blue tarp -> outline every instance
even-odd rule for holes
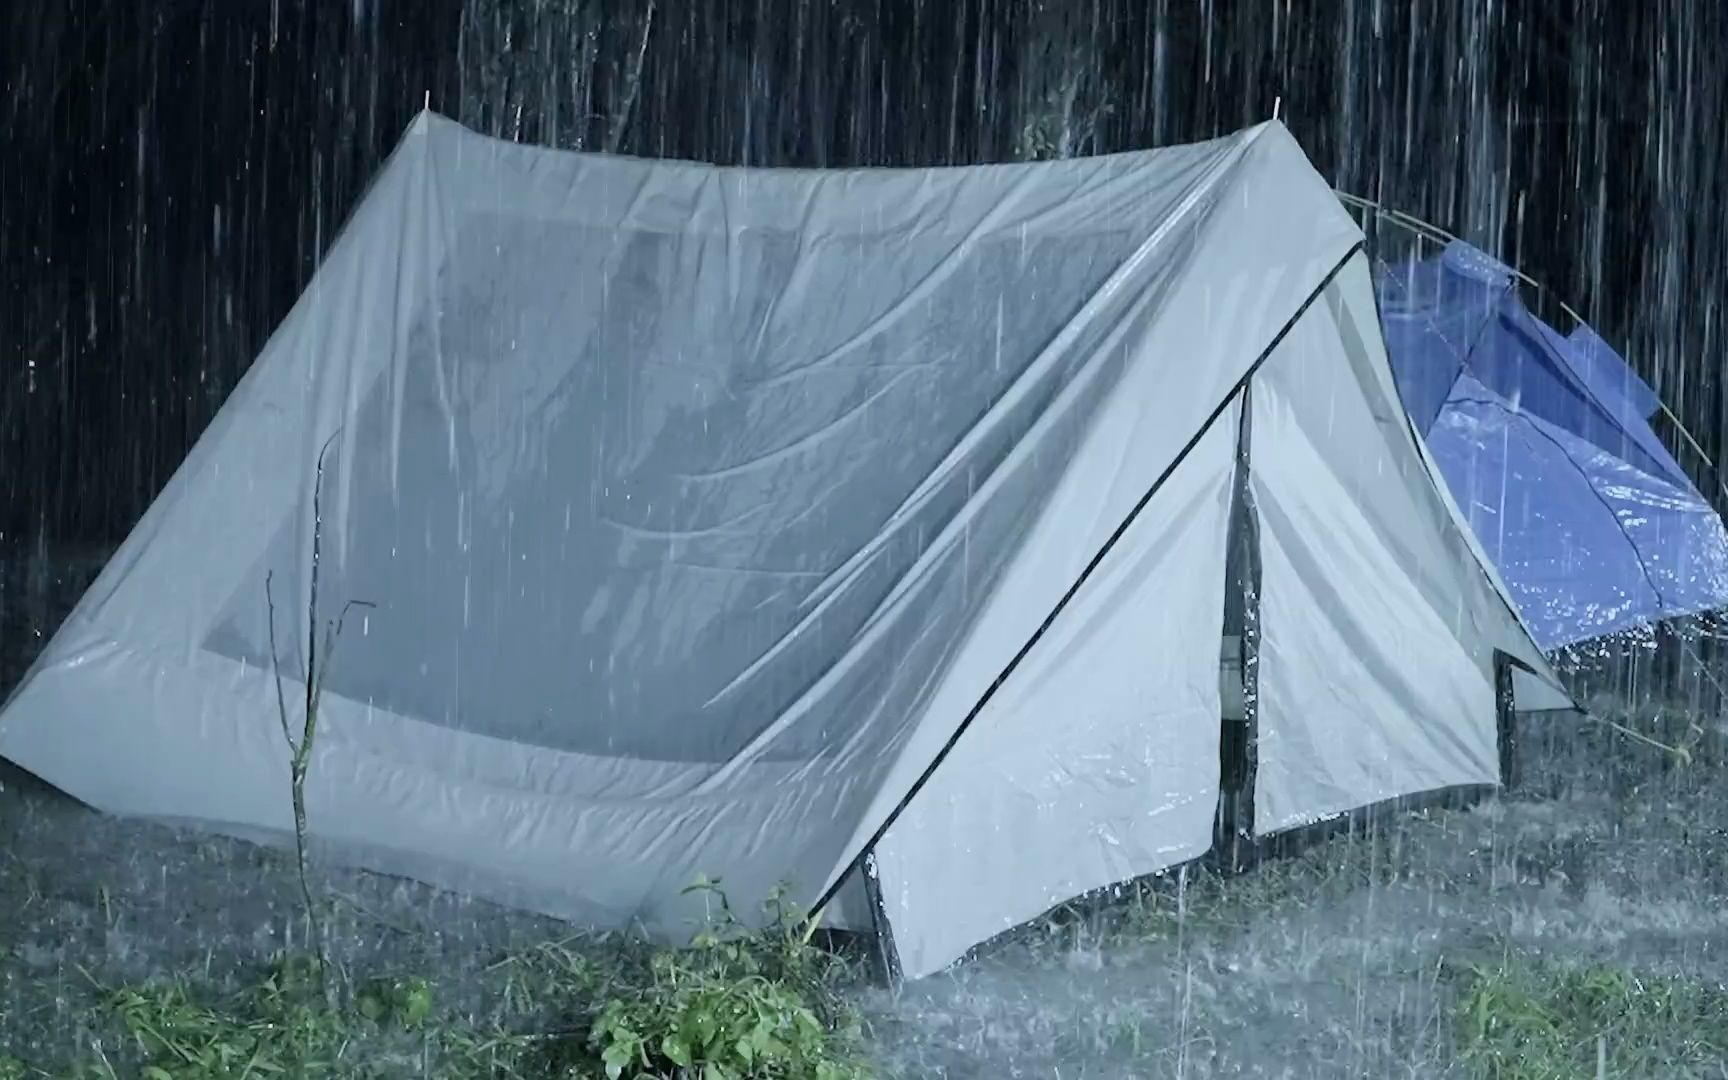
[[[1520,607],[1539,645],[1552,650],[1670,618],[1728,607],[1728,531],[1649,425],[1660,405],[1653,390],[1587,325],[1563,336],[1522,305],[1513,271],[1467,244],[1453,243],[1439,257],[1382,265],[1378,281],[1383,325],[1399,390],[1456,500]]]

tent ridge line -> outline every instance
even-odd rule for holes
[[[1359,237],[1318,282],[1217,405],[1184,446],[1133,505],[1030,636],[988,686],[936,754],[861,849],[860,855],[873,852],[884,836],[934,775],[981,712],[1034,648],[1159,491],[1228,408],[1241,395],[1272,354],[1353,259],[1364,251],[1365,239]],[[848,874],[840,874],[811,908],[819,911],[833,900]]]

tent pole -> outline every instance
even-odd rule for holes
[[[1658,400],[1658,406],[1661,414],[1673,424],[1677,432],[1687,445],[1695,452],[1708,468],[1715,472],[1717,467],[1711,458],[1698,443],[1680,420],[1668,407],[1665,403]],[[1728,496],[1728,484],[1719,479],[1718,487]]]

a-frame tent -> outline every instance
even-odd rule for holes
[[[837,924],[891,929],[902,970],[921,976],[1066,898],[1200,855],[1211,844],[1221,792],[1220,649],[1233,521],[1251,530],[1258,572],[1245,824],[1259,836],[1408,793],[1497,782],[1503,711],[1568,705],[1402,411],[1380,334],[1361,234],[1279,123],[1193,146],[1053,163],[918,170],[745,170],[557,152],[486,139],[428,112],[417,119],[293,310],[181,468],[0,713],[0,754],[98,808],[268,838],[291,828],[274,654],[294,722],[314,579],[320,625],[362,600],[328,657],[309,792],[312,831],[328,855],[577,920],[682,937],[701,907],[682,887],[706,873],[745,911],[783,881]]]

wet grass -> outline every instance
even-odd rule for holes
[[[108,988],[82,970],[83,988],[56,993],[61,1031],[76,1032],[70,1039],[38,1046],[33,1060],[3,1048],[27,1032],[28,1016],[10,1016],[0,1028],[0,1080],[51,1077],[57,1080],[229,1080],[266,1077],[347,1078],[439,1077],[443,1080],[547,1080],[564,1077],[861,1080],[869,1074],[862,1063],[859,1025],[841,992],[856,975],[844,958],[811,944],[802,922],[780,908],[767,929],[745,929],[720,905],[717,917],[684,948],[653,947],[623,938],[587,936],[544,942],[499,957],[478,974],[485,1010],[462,1009],[442,999],[436,972],[358,977],[339,969],[328,979],[313,951],[281,952],[238,989],[222,993],[194,971]]]
[[[1465,1077],[1543,1075],[1539,1061],[1520,1074],[1511,1055],[1492,1073],[1464,1022],[1485,973],[1517,974],[1525,965],[1561,963],[1598,977],[1613,971],[1636,984],[1712,988],[1728,983],[1728,751],[1720,731],[1683,711],[1648,709],[1615,718],[1651,742],[1602,726],[1542,717],[1528,724],[1528,772],[1523,789],[1467,809],[1400,813],[1232,876],[1195,867],[1122,888],[1104,901],[1070,904],[994,942],[968,965],[909,988],[901,1000],[870,1003],[888,1032],[886,1055],[902,1076],[984,1077],[1012,1061],[1024,1075],[1102,1076]],[[1651,1076],[1728,1076],[1728,1060],[1702,1012],[1666,1031],[1641,1023],[1617,1031],[1606,1075],[1691,1045],[1693,1058]],[[1685,741],[1689,751],[1681,756],[1652,745]]]
[[[1575,965],[1521,955],[1507,955],[1493,965],[1473,966],[1461,972],[1457,1015],[1461,1057],[1470,1076],[1490,1080],[1554,1080],[1569,1078],[1723,1077],[1728,1059],[1728,989],[1696,980],[1636,974],[1610,965]]]

